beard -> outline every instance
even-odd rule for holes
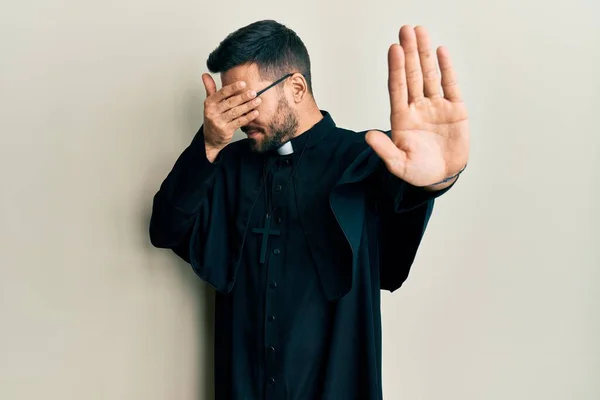
[[[261,141],[257,141],[256,139],[250,138],[251,149],[256,152],[262,153],[275,150],[289,140],[294,137],[299,124],[296,112],[290,107],[283,96],[279,100],[275,115],[268,125],[268,131],[261,130],[263,135]],[[246,126],[243,130],[250,130]]]

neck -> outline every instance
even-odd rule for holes
[[[317,105],[313,102],[307,109],[300,112],[299,118],[298,122],[299,122],[298,128],[294,136],[297,137],[311,128],[321,120],[324,118],[321,112]]]

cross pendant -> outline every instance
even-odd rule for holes
[[[261,264],[264,264],[266,259],[266,255],[269,235],[280,235],[280,231],[275,229],[270,229],[271,219],[271,215],[267,213],[265,216],[265,221],[264,228],[254,228],[251,230],[255,233],[261,234],[262,236],[261,248],[260,261]]]

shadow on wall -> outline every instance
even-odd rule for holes
[[[215,296],[214,289],[203,282],[201,280],[199,284],[193,285],[199,289],[195,291],[198,299],[199,309],[202,315],[196,320],[200,325],[196,331],[200,332],[202,338],[198,348],[199,365],[201,369],[202,376],[198,383],[198,388],[199,400],[214,399],[214,358],[213,354],[214,334],[214,308]],[[183,267],[190,268],[186,263],[182,262]]]
[[[180,287],[192,297],[197,313],[195,320],[196,325],[194,331],[197,335],[197,370],[198,376],[193,377],[195,386],[193,392],[198,394],[198,400],[214,399],[214,357],[213,353],[214,341],[214,316],[215,294],[214,289],[202,281],[193,271],[190,265],[172,252],[164,249],[160,251],[169,252],[168,262],[162,262],[158,265],[150,260],[149,264],[159,268],[165,268],[175,270],[180,281]],[[185,144],[181,151],[191,143],[203,121],[205,90],[200,79],[199,86],[195,82],[189,87],[184,89],[179,104],[183,107],[175,114],[184,121],[178,125],[186,127],[180,132],[172,132],[173,136],[179,136]],[[163,180],[171,169],[180,153],[180,152],[167,159],[161,155],[155,164],[150,167],[154,170],[145,175],[153,181],[143,185],[146,191],[142,196],[144,202],[143,207],[144,211],[140,217],[141,223],[142,237],[146,239],[143,245],[149,253],[155,253],[155,249],[150,242],[148,231],[152,208],[152,201]],[[157,182],[156,176],[160,177]]]

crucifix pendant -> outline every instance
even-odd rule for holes
[[[271,216],[268,212],[265,216],[264,228],[253,228],[252,231],[262,235],[261,247],[260,258],[260,263],[264,264],[266,259],[266,255],[269,235],[280,235],[280,231],[275,229],[270,229],[271,220]]]

